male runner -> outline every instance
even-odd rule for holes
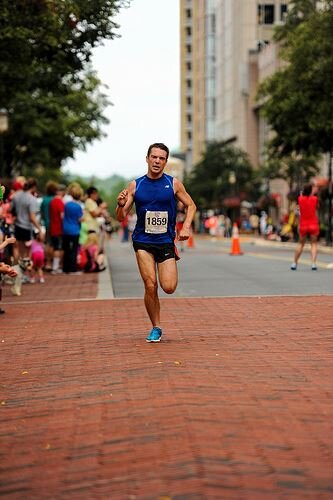
[[[187,240],[190,235],[191,223],[196,211],[196,206],[184,186],[179,180],[164,173],[169,154],[169,148],[162,143],[155,143],[149,146],[146,158],[148,169],[147,174],[129,183],[127,187],[118,196],[116,214],[117,220],[121,222],[129,214],[134,202],[137,214],[137,222],[132,237],[133,244],[139,269],[145,288],[144,301],[146,309],[152,325],[152,329],[146,339],[147,342],[157,342],[161,340],[162,332],[160,321],[160,304],[158,294],[157,273],[161,287],[166,293],[171,294],[176,290],[178,279],[178,274],[176,262],[179,258],[175,250],[177,200],[181,201],[186,209],[186,216],[181,231],[176,235],[179,241]]]

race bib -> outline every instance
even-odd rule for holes
[[[161,234],[167,232],[168,218],[168,211],[147,211],[145,218],[145,232],[151,234]]]

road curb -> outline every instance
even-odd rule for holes
[[[111,269],[110,246],[110,242],[106,242],[105,247],[105,262],[106,270],[99,273],[97,297],[95,298],[98,300],[113,299],[114,295],[112,283]]]

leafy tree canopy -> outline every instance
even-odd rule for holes
[[[4,0],[0,4],[0,108],[7,108],[11,127],[5,137],[5,155],[8,174],[13,171],[22,171],[24,166],[32,167],[43,165],[54,168],[59,168],[65,159],[73,156],[75,149],[79,148],[84,149],[87,144],[103,135],[101,126],[108,121],[103,114],[105,108],[109,103],[102,89],[102,84],[90,66],[93,48],[101,44],[103,40],[115,38],[118,25],[112,20],[121,8],[129,5],[129,1],[121,0],[19,0],[15,2]]]
[[[271,179],[281,178],[287,181],[291,190],[295,189],[299,191],[303,184],[310,181],[313,177],[317,175],[319,171],[318,160],[318,156],[303,156],[292,153],[286,157],[276,156],[270,156],[267,161],[263,166],[261,171],[264,178]]]
[[[319,3],[311,0],[295,0],[291,5],[285,25],[278,28],[275,37],[281,44],[281,55],[287,64],[265,81],[260,87],[258,96],[262,103],[262,111],[275,133],[270,143],[271,151],[283,157],[293,153],[306,155],[329,151],[333,145],[333,102],[332,95],[333,67],[333,0],[325,0]]]
[[[99,81],[93,72],[87,72],[84,79],[79,86],[68,85],[66,94],[46,93],[40,93],[36,96],[22,92],[17,95],[17,99],[11,108],[10,119],[10,129],[5,139],[7,164],[22,172],[24,168],[42,165],[57,169],[65,158],[72,156],[76,148],[84,149],[85,145],[102,135],[101,124],[108,122],[102,113],[108,102],[105,96],[98,89]]]
[[[249,201],[256,199],[260,182],[258,178],[256,182],[256,175],[246,153],[240,149],[232,145],[216,141],[207,144],[206,150],[201,161],[195,166],[185,181],[186,186],[200,208],[205,208],[222,207],[224,198],[240,193],[244,193]],[[235,181],[231,185],[231,179]]]
[[[127,5],[129,1],[119,0],[18,0],[14,2],[10,0],[3,0],[0,5],[0,46],[1,62],[0,99],[1,105],[11,100],[19,90],[40,89],[60,88],[67,85],[69,80],[76,81],[82,78],[81,72],[92,58],[92,49],[107,39],[111,39],[117,36],[116,31],[119,26],[113,21],[113,17],[117,14],[121,7]]]

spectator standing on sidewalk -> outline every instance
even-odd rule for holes
[[[1,215],[1,220],[0,239],[1,243],[6,238],[13,236],[14,232],[14,226],[13,224],[14,220],[10,210],[11,204],[11,198],[14,191],[7,188],[3,194],[3,198],[2,205],[0,205]],[[14,245],[8,245],[1,251],[2,255],[2,260],[6,263],[10,265],[14,264]]]
[[[36,196],[37,190],[37,182],[34,178],[30,178],[25,183],[23,189],[16,192],[12,199],[11,206],[11,212],[14,218],[14,230],[19,258],[30,257],[30,247],[27,243],[31,241],[33,234],[33,229],[36,228],[41,234],[42,230],[36,215],[39,209]]]
[[[299,225],[299,243],[295,250],[294,261],[291,266],[291,270],[297,270],[298,261],[302,253],[308,236],[310,237],[311,251],[311,257],[312,261],[311,268],[315,272],[317,269],[316,261],[317,255],[317,242],[320,230],[319,225],[319,221],[317,213],[318,205],[318,197],[313,193],[313,184],[309,183],[304,185],[302,193],[298,198],[298,203],[300,220]]]
[[[66,186],[59,184],[57,190],[55,197],[51,201],[49,206],[50,226],[50,233],[51,243],[53,250],[52,274],[58,274],[62,272],[62,261],[63,253],[62,249],[63,239],[63,225],[64,203],[63,199],[66,192]]]
[[[99,232],[99,249],[102,253],[104,252],[105,240],[105,222],[108,215],[108,212],[107,203],[105,202],[99,197],[97,201],[97,205],[101,210],[100,214],[97,219],[98,220]]]
[[[80,201],[83,194],[83,190],[79,184],[75,183],[69,186],[69,195],[71,196],[71,200],[66,203],[64,208],[63,231],[63,249],[64,253],[63,258],[63,271],[66,273],[78,273],[77,264],[77,260],[81,222],[83,218],[83,210]]]
[[[51,243],[50,230],[50,222],[49,207],[51,202],[55,196],[57,192],[58,185],[55,181],[51,180],[47,182],[45,187],[46,191],[46,195],[43,197],[42,202],[40,208],[41,220],[45,228],[45,271],[52,271],[53,252],[53,248]]]
[[[100,232],[100,218],[106,208],[106,203],[102,202],[98,205],[99,195],[97,188],[93,186],[89,186],[87,190],[87,198],[85,202],[85,212],[84,219],[86,223],[87,227],[88,233],[96,233],[98,236]]]
[[[268,217],[266,211],[261,211],[260,220],[259,219],[260,233],[262,236],[266,236],[267,222]]]
[[[259,216],[256,214],[251,214],[249,218],[249,222],[252,230],[254,234],[255,235],[257,236],[259,232]]]
[[[178,241],[187,240],[190,236],[191,226],[196,210],[195,204],[182,183],[177,179],[164,173],[169,154],[169,148],[164,143],[155,143],[149,146],[146,158],[148,169],[147,174],[129,183],[126,189],[122,190],[117,198],[116,216],[118,221],[123,221],[127,216],[135,203],[137,218],[137,223],[132,238],[138,266],[145,288],[144,301],[147,312],[153,327],[145,340],[149,342],[160,342],[162,334],[160,315],[160,307],[157,276],[161,287],[165,293],[171,294],[176,290],[178,279],[178,274],[176,262],[179,258],[177,254],[174,240],[176,235],[175,228],[176,224],[177,200],[182,202],[186,208],[186,216],[182,228],[177,236]]]
[[[17,275],[17,271],[12,267],[4,262],[0,262],[0,279],[2,274],[6,274],[10,276],[10,277],[14,277]],[[15,237],[11,236],[7,237],[6,235],[5,238],[0,244],[0,251],[1,251],[11,244],[14,244],[16,241]],[[1,192],[0,197],[0,206],[2,205],[2,201],[5,191],[5,186],[0,185]],[[0,281],[0,302],[2,298],[1,278]],[[5,310],[1,308],[0,309],[0,314],[4,314]]]

